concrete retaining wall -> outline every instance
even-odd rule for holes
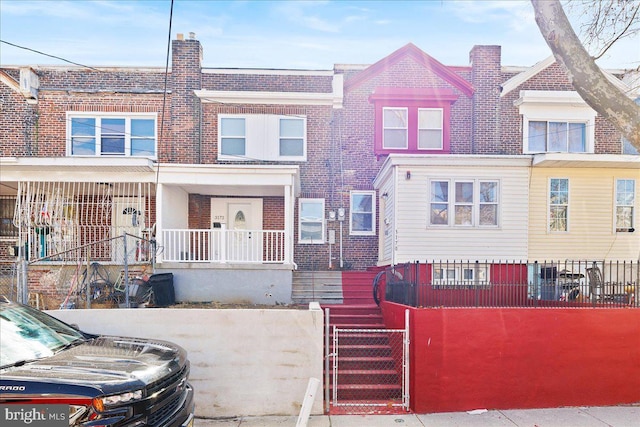
[[[156,308],[152,309],[121,309],[55,310],[48,313],[68,323],[77,324],[82,330],[92,333],[164,339],[182,346],[188,351],[191,364],[190,380],[195,389],[197,416],[208,418],[242,415],[298,415],[304,398],[309,378],[314,377],[322,381],[323,341],[324,316],[320,309],[301,310],[285,309],[187,309]],[[322,391],[318,390],[311,414],[323,413]]]

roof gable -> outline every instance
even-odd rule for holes
[[[454,72],[449,68],[425,53],[413,44],[410,43],[370,66],[351,79],[345,82],[345,90],[348,90],[378,75],[406,57],[410,57],[418,63],[455,87],[468,96],[473,96],[475,89],[469,82]]]

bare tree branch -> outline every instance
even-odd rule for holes
[[[564,12],[559,0],[531,0],[535,13],[536,21],[540,30],[556,59],[566,71],[575,89],[588,105],[612,123],[631,143],[635,147],[640,150],[640,107],[608,79],[596,64],[576,35]]]

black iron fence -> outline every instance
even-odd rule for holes
[[[377,293],[385,300],[415,307],[636,307],[640,307],[640,274],[638,261],[597,261],[589,260],[567,261],[487,261],[430,261],[409,263],[388,267],[384,275],[385,279]]]

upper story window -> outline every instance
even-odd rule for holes
[[[499,213],[499,190],[498,181],[488,180],[432,180],[430,184],[430,210],[429,225],[434,226],[498,227]]]
[[[593,153],[595,141],[595,122],[596,112],[587,105],[576,92],[568,91],[528,91],[520,91],[520,98],[514,102],[523,118],[523,153],[532,153],[561,152],[568,153]]]
[[[635,188],[636,182],[632,179],[616,179],[615,208],[615,222],[616,232],[626,232],[634,230],[635,212]]]
[[[568,231],[569,189],[569,180],[564,178],[551,178],[549,184],[549,231],[554,232],[564,232]]]
[[[302,161],[306,160],[306,117],[293,116],[246,114],[241,115],[219,114],[219,149],[218,158],[225,160],[287,160]]]
[[[68,151],[70,155],[107,156],[156,157],[156,115],[90,114],[68,113],[67,122],[68,144]]]
[[[352,191],[350,197],[350,235],[375,235],[374,221],[375,219],[375,191]]]
[[[529,121],[528,150],[535,152],[569,152],[582,153],[586,152],[586,123],[557,122],[535,121]]]
[[[448,89],[390,88],[376,88],[375,93],[371,95],[369,99],[375,106],[375,151],[378,156],[393,153],[448,153],[450,149],[450,121],[451,105],[457,100],[458,96]]]
[[[299,232],[299,243],[316,244],[324,244],[325,229],[324,212],[325,208],[324,199],[315,199],[301,198],[299,201],[299,220],[298,224]]]

